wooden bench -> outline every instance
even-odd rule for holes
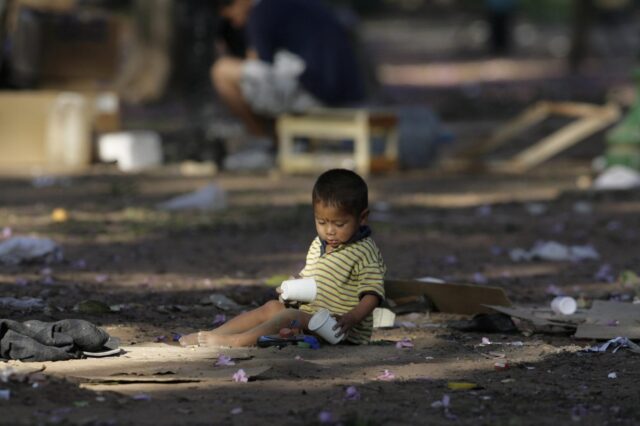
[[[277,119],[278,159],[280,170],[284,173],[320,172],[332,168],[349,168],[364,176],[372,172],[397,169],[398,163],[398,119],[393,113],[360,109],[318,109],[302,115],[282,115]],[[314,149],[308,152],[297,152],[294,142],[296,138],[304,138],[310,141],[311,148],[318,148],[320,143],[341,144],[345,141],[353,141],[353,152],[325,152]],[[371,150],[371,137],[382,137],[385,143],[384,153],[379,156],[373,156]]]

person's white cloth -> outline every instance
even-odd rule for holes
[[[244,98],[255,112],[264,115],[274,117],[283,113],[302,113],[312,108],[321,106],[321,102],[308,92],[299,82],[299,76],[304,72],[305,64],[302,58],[290,52],[282,50],[276,53],[273,64],[258,60],[247,60],[243,66],[240,86]]]

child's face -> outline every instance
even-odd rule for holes
[[[346,243],[356,233],[360,226],[365,224],[368,212],[367,209],[358,217],[334,206],[328,205],[322,202],[318,202],[314,204],[314,212],[316,229],[319,236],[322,240],[326,241],[328,246],[332,249],[336,248],[341,244]]]

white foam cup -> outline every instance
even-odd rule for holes
[[[281,296],[285,300],[304,302],[311,302],[315,299],[317,290],[315,279],[312,277],[307,278],[282,281],[281,288],[282,291]]]
[[[308,326],[309,330],[313,332],[331,344],[337,344],[347,336],[345,334],[341,334],[337,337],[335,335],[341,331],[332,329],[337,323],[336,319],[332,317],[329,311],[325,309],[320,309],[310,318]]]
[[[571,315],[576,311],[577,307],[577,303],[575,299],[571,297],[563,296],[558,296],[553,299],[551,303],[551,308],[556,314],[565,315]]]

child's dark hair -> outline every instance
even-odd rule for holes
[[[368,189],[364,180],[358,175],[350,170],[342,169],[331,169],[319,176],[314,186],[312,194],[312,201],[314,205],[319,202],[336,207],[356,216],[359,216],[368,206]]]

